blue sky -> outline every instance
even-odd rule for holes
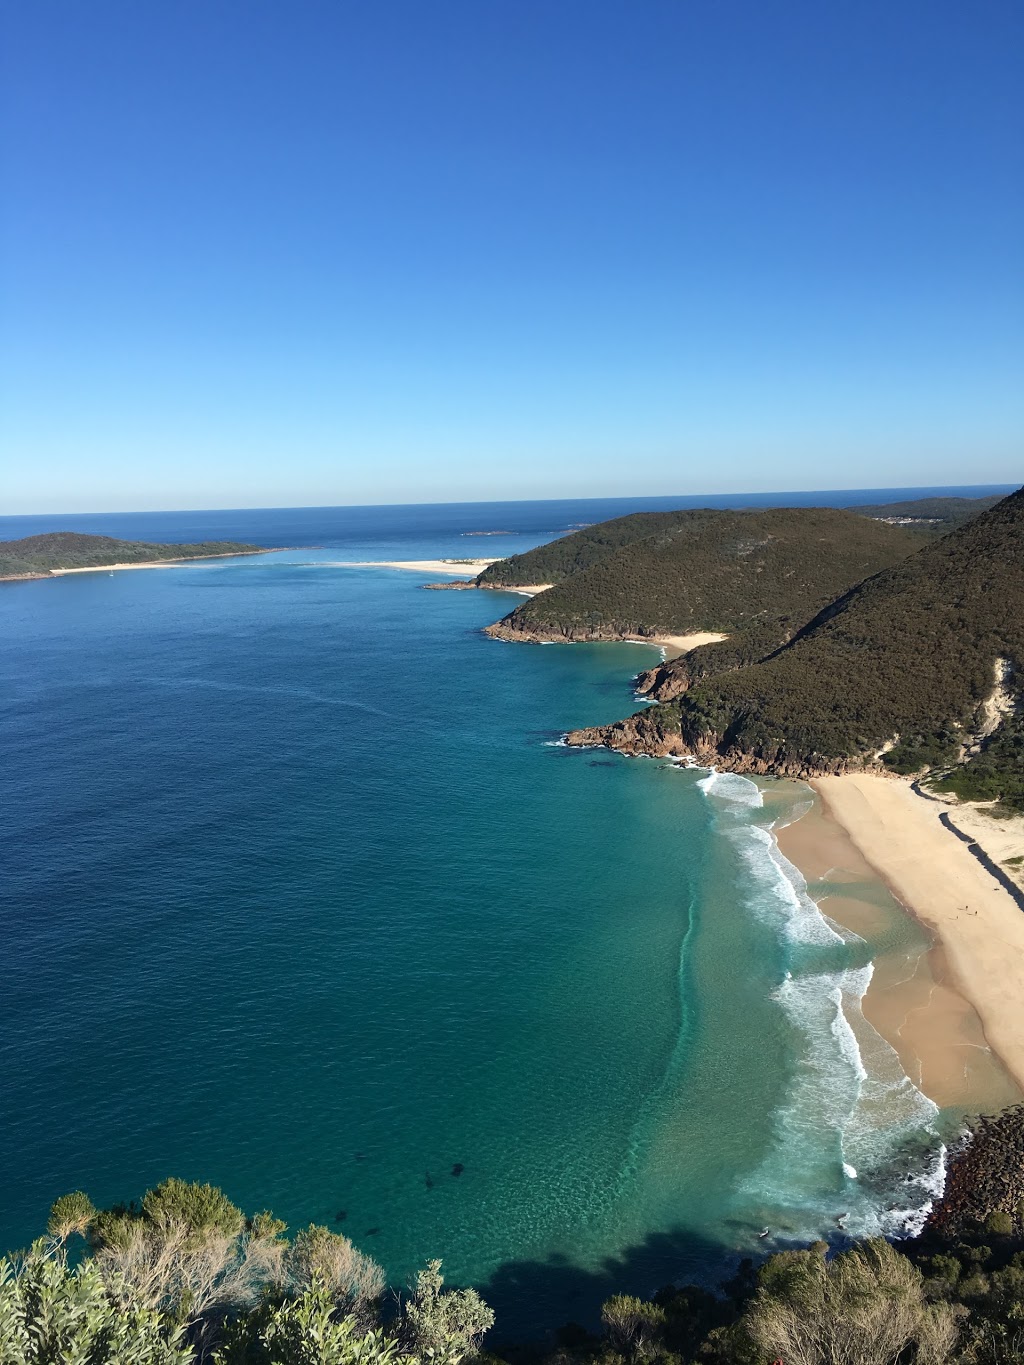
[[[11,0],[2,8],[2,420],[4,512],[357,503],[999,482],[1018,479],[1024,415],[1024,9],[1017,0],[864,0],[853,6],[806,0],[385,0],[372,4],[333,0]]]

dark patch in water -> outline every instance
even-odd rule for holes
[[[354,1155],[354,1159],[357,1161],[361,1161],[365,1160],[365,1153],[361,1152],[356,1152]]]
[[[425,1185],[428,1190],[434,1188],[434,1182],[429,1172],[426,1172],[425,1177]]]
[[[616,767],[617,765],[613,760],[589,760],[587,765],[597,767]]]
[[[451,1175],[454,1177],[460,1177],[466,1167],[461,1163],[455,1163],[451,1170]]]
[[[369,1229],[367,1229],[364,1235],[371,1236],[379,1234],[382,1228],[376,1226]]]
[[[348,1215],[346,1209],[339,1209],[335,1215],[335,1222],[344,1222]]]

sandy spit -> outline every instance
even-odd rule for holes
[[[496,562],[498,558],[481,558],[461,559],[438,559],[403,561],[358,561],[338,562],[336,567],[382,567],[420,572],[449,574],[459,576],[474,577],[485,568]]]
[[[69,568],[56,568],[34,574],[20,575],[12,575],[0,581],[9,581],[48,578],[72,574],[108,572],[139,569],[154,569],[176,567],[186,564],[200,563],[219,558],[234,558],[278,552],[282,547],[268,547],[251,550],[226,552],[211,555],[193,556],[154,561],[145,561],[126,563],[117,563]]]
[[[959,838],[939,821],[945,805],[917,795],[908,781],[872,775],[854,774],[816,779],[811,784],[870,865],[883,878],[899,901],[931,930],[940,943],[951,979],[977,1012],[988,1043],[1019,1086],[1024,1089],[1024,911]]]

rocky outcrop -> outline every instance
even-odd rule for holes
[[[779,747],[768,750],[745,750],[730,743],[726,737],[711,732],[689,737],[683,733],[675,708],[654,707],[606,726],[589,727],[569,732],[565,740],[572,747],[602,746],[632,756],[691,758],[695,764],[748,775],[773,776],[804,779],[862,770],[867,766],[856,760],[833,758],[818,754],[798,754]]]
[[[640,673],[636,679],[636,692],[640,695],[662,703],[672,701],[686,692],[691,685],[692,679],[683,656],[668,660],[653,668]]]
[[[982,1117],[975,1121],[961,1147],[950,1157],[944,1191],[930,1213],[925,1229],[949,1238],[971,1231],[995,1214],[1002,1215],[1018,1228],[1024,1220],[1024,1105],[1017,1105],[993,1117]]]
[[[478,585],[475,580],[463,580],[450,581],[424,584],[423,588],[427,590],[461,590],[476,589]]]
[[[576,747],[601,746],[634,756],[644,755],[653,757],[686,756],[689,752],[684,745],[677,719],[674,725],[671,718],[660,713],[660,708],[642,712],[605,726],[589,727],[569,732],[566,738],[568,745]]]

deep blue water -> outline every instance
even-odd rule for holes
[[[464,532],[496,530],[513,531],[538,543],[580,523],[593,523],[641,511],[656,511],[690,507],[853,506],[932,496],[976,497],[1014,490],[1015,484],[947,487],[837,490],[764,494],[717,494],[671,497],[520,501],[516,502],[155,512],[50,514],[34,516],[0,516],[0,539],[10,539],[62,529],[124,538],[181,543],[217,539],[264,545],[338,545],[352,543],[404,549],[459,535],[460,541]],[[481,555],[504,553],[510,539],[470,539]],[[408,552],[406,558],[425,557]]]
[[[521,599],[498,593],[425,593],[415,572],[338,566],[338,559],[513,553],[566,526],[623,511],[622,502],[80,517],[79,528],[144,539],[219,538],[323,546],[258,558],[0,585],[0,730],[4,754],[0,887],[4,948],[0,970],[0,1245],[15,1246],[40,1233],[53,1198],[80,1186],[101,1203],[134,1197],[167,1174],[219,1183],[247,1210],[270,1206],[294,1227],[315,1219],[348,1234],[400,1283],[427,1257],[442,1256],[452,1280],[477,1283],[499,1308],[505,1332],[528,1332],[589,1315],[608,1293],[726,1269],[768,1220],[781,1236],[814,1235],[847,1209],[869,1229],[897,1191],[910,1204],[896,1147],[928,1141],[934,1111],[878,1053],[873,1115],[864,1110],[856,1042],[836,1024],[856,1015],[872,944],[840,941],[773,857],[764,826],[799,795],[782,789],[766,803],[751,783],[557,746],[562,730],[627,713],[633,675],[657,656],[640,645],[523,647],[492,641],[479,631]],[[7,518],[0,530],[14,536],[76,520]],[[499,529],[517,534],[476,541],[462,532]]]

